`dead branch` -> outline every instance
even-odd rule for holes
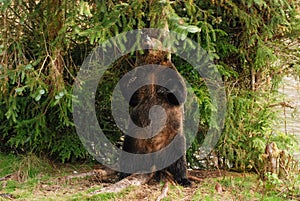
[[[5,176],[1,178],[0,177],[0,181],[5,181],[11,179],[13,176],[13,174],[9,174]]]
[[[292,109],[296,108],[294,107],[288,103],[286,102],[280,102],[278,103],[272,104],[267,107],[274,107],[278,106],[287,107]]]
[[[167,196],[169,183],[170,182],[166,181],[162,189],[162,190],[161,194],[157,197],[156,201],[160,201],[161,200]]]
[[[116,193],[120,192],[130,186],[140,186],[146,183],[152,178],[152,174],[133,174],[109,186],[93,192],[91,194],[96,195],[94,194],[109,193]]]
[[[17,198],[13,195],[8,193],[2,193],[1,195],[0,193],[0,197],[2,197],[6,199],[13,200]]]
[[[62,179],[67,180],[68,180],[76,178],[83,178],[91,176],[94,176],[95,174],[94,169],[93,171],[82,173],[78,173],[71,175],[66,176]]]
[[[264,172],[270,172],[276,174],[278,174],[278,163],[280,152],[280,150],[278,148],[276,143],[274,142],[270,142],[272,143],[267,144],[265,150],[265,154],[263,154],[263,159],[264,157],[265,163]]]

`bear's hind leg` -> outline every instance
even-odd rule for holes
[[[177,160],[177,161],[167,168],[167,169],[174,177],[177,183],[185,187],[191,186],[192,183],[191,182],[188,178],[187,175],[187,167],[184,155]]]

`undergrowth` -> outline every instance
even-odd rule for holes
[[[164,184],[160,183],[138,187],[130,187],[124,190],[120,193],[109,193],[98,195],[92,195],[91,193],[110,183],[103,183],[86,178],[67,180],[62,180],[63,176],[75,174],[74,171],[78,172],[85,172],[94,169],[92,164],[75,165],[73,164],[52,164],[31,154],[26,156],[17,157],[13,155],[6,155],[0,154],[0,178],[8,174],[15,174],[19,171],[23,172],[27,177],[19,181],[15,178],[3,181],[0,181],[0,192],[13,195],[18,200],[85,200],[118,200],[122,201],[140,199],[144,198],[152,200],[161,193],[160,190]],[[192,187],[186,188],[179,186],[170,184],[168,194],[164,200],[205,200],[209,201],[222,200],[242,200],[249,201],[256,200],[271,201],[299,200],[300,190],[300,176],[295,173],[294,187],[292,191],[286,191],[288,184],[274,176],[269,175],[266,180],[262,181],[258,175],[249,173],[244,173],[224,172],[225,175],[217,178],[206,178],[201,182],[194,183]],[[220,193],[216,192],[215,187],[218,182],[224,190]]]

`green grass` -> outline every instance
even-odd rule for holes
[[[0,177],[2,177],[11,173],[14,171],[16,171],[17,166],[18,168],[18,163],[20,162],[19,158],[15,157],[16,156],[9,154],[11,155],[5,155],[1,153],[0,154]]]
[[[144,185],[140,187],[131,187],[122,191],[121,193],[109,193],[98,195],[92,195],[91,192],[102,188],[104,183],[92,181],[88,178],[80,179],[74,179],[66,181],[62,180],[63,176],[73,174],[73,171],[82,172],[86,172],[92,170],[92,166],[88,164],[64,164],[52,164],[47,160],[39,158],[31,154],[24,156],[5,155],[0,153],[0,178],[9,174],[13,174],[14,178],[10,180],[0,182],[0,193],[9,193],[16,197],[16,200],[45,200],[62,201],[66,200],[79,201],[115,200],[124,201],[132,201],[141,199],[154,200],[161,192],[163,186],[163,182],[151,185]],[[191,188],[185,188],[175,185],[169,185],[169,189],[167,197],[162,200],[166,201],[177,200],[199,201],[236,200],[251,201],[255,200],[264,201],[275,201],[298,200],[300,193],[300,177],[298,174],[293,184],[295,188],[288,193],[282,184],[276,184],[271,188],[265,186],[267,182],[263,182],[254,174],[241,174],[228,172],[225,177],[213,178],[208,178],[199,183],[194,183]],[[223,187],[223,193],[217,193],[214,186],[218,183]],[[5,199],[0,197],[0,201]]]

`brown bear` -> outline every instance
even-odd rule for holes
[[[133,135],[125,135],[125,138],[123,146],[123,151],[136,154],[141,154],[154,153],[164,149],[177,137],[176,151],[181,153],[180,157],[175,160],[172,164],[162,170],[158,171],[159,175],[164,174],[165,170],[173,175],[175,181],[184,186],[190,186],[191,184],[187,177],[187,167],[185,155],[186,147],[185,137],[183,131],[183,121],[184,117],[183,110],[183,104],[186,98],[186,88],[183,80],[173,64],[168,57],[168,53],[160,50],[153,50],[150,45],[150,49],[145,51],[144,54],[139,56],[137,64],[140,66],[152,64],[161,66],[157,70],[143,71],[144,74],[139,71],[140,74],[132,74],[120,82],[120,88],[125,98],[129,103],[131,121],[137,126],[141,128],[145,128],[154,123],[158,124],[164,121],[164,126],[153,136],[144,136],[145,134],[137,130],[128,128],[128,132],[134,133],[138,138],[133,137]],[[151,121],[151,108],[158,106],[163,107],[165,114],[165,119],[155,119],[156,115],[152,115],[153,119]],[[127,94],[130,87],[142,80],[148,80],[148,84],[140,87],[133,94]],[[172,76],[172,78],[164,78],[164,69],[171,69],[176,72],[176,77]],[[156,172],[156,164],[149,163],[151,165],[147,171]],[[131,161],[123,161],[119,166],[135,166],[129,162]],[[157,84],[157,79],[162,79],[167,84],[163,86]],[[167,157],[173,157],[166,155],[157,155],[162,162]],[[122,178],[128,175],[124,173],[120,175]],[[146,66],[145,68],[151,68]],[[168,87],[163,87],[167,85]]]

